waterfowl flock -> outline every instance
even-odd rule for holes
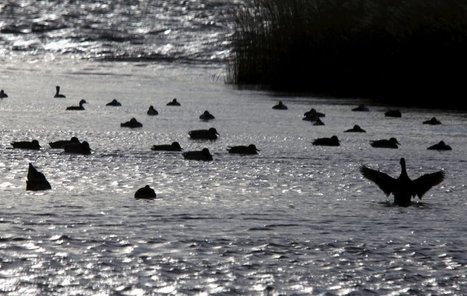
[[[381,188],[386,195],[394,194],[394,205],[405,206],[410,204],[412,197],[417,196],[421,198],[432,187],[442,182],[445,176],[443,171],[425,175],[413,181],[408,178],[406,171],[405,158],[400,160],[402,170],[401,174],[397,180],[385,174],[364,166],[359,167],[363,177],[372,181]],[[61,140],[49,143],[50,149],[63,149],[63,152],[69,154],[90,155],[92,151],[87,141],[81,141],[76,137],[72,137],[68,140]],[[27,190],[47,190],[52,188],[43,174],[37,171],[32,164],[29,164],[27,180]],[[220,135],[215,127],[188,131],[189,138],[193,140],[208,141],[216,141]],[[184,159],[200,161],[213,161],[213,156],[206,146],[200,150],[186,151],[181,153]],[[248,155],[256,155],[260,150],[253,144],[246,145],[228,146],[226,151],[231,154]],[[323,146],[336,147],[341,146],[341,141],[335,134],[329,137],[316,138],[310,143],[315,146]],[[370,141],[370,145],[375,148],[386,148],[397,149],[400,143],[394,136],[390,138]],[[325,125],[321,119],[326,115],[311,107],[310,111],[305,112],[303,120],[310,121],[315,125]],[[18,149],[41,150],[38,140],[34,139],[30,141],[20,141],[10,142],[13,148]],[[153,145],[150,149],[154,151],[181,152],[183,148],[175,141],[170,144]],[[151,199],[156,197],[155,191],[147,185],[135,192],[135,198]],[[129,121],[121,123],[120,127],[133,128],[143,128],[142,124],[133,117]],[[428,150],[447,151],[453,149],[443,141],[427,148]],[[356,123],[352,128],[344,131],[346,133],[367,133]],[[205,122],[216,118],[207,110],[198,117]],[[383,114],[387,117],[402,117],[400,110],[389,110]],[[85,110],[83,104],[87,103],[85,99],[81,99],[78,106],[70,106],[65,110]],[[369,108],[362,104],[350,110],[357,112],[369,112]],[[434,117],[429,120],[423,121],[423,124],[434,125],[442,124],[439,120]],[[287,106],[280,100],[279,103],[271,108],[278,110],[288,110]],[[146,115],[157,115],[158,111],[151,104]],[[60,87],[56,86],[55,98],[66,98],[60,91]],[[120,102],[115,99],[105,105],[107,106],[122,106]],[[182,106],[175,97],[167,106]],[[1,89],[0,98],[7,98],[5,91]]]

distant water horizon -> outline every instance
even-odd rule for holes
[[[164,1],[142,0],[129,2],[122,0],[112,1],[108,0],[92,1],[46,1],[20,0],[0,4],[0,53],[3,60],[32,60],[69,58],[74,59],[85,59],[98,61],[171,62],[207,64],[221,64],[225,62],[229,53],[233,22],[232,13],[243,1],[232,1],[224,0],[206,1],[196,0],[188,1],[168,0]]]

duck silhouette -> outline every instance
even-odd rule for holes
[[[386,111],[385,114],[386,117],[401,117],[402,115],[400,111],[401,110],[388,110],[390,111]]]
[[[447,145],[444,141],[441,141],[438,143],[428,147],[427,150],[432,150],[445,151],[452,150],[451,146]]]
[[[332,137],[328,138],[319,138],[315,139],[312,143],[313,145],[324,146],[340,146],[340,143],[337,136],[333,135]]]
[[[66,98],[66,96],[62,94],[60,94],[60,86],[56,86],[56,92],[54,96],[54,98]]]
[[[112,101],[106,104],[106,106],[112,106],[117,107],[122,106],[120,102],[119,102],[115,99],[112,100]]]
[[[215,118],[210,112],[206,110],[203,114],[199,116],[199,120],[200,119],[204,121],[207,121],[215,119]]]
[[[289,108],[285,105],[284,105],[282,101],[279,101],[278,104],[274,105],[272,108],[272,109],[281,110],[286,110]]]
[[[70,106],[65,109],[68,110],[73,110],[78,111],[85,110],[85,107],[84,109],[83,104],[87,103],[86,100],[83,99],[79,101],[79,106]]]
[[[153,116],[158,115],[158,111],[152,106],[154,105],[150,105],[149,109],[148,107],[147,115]]]
[[[136,199],[153,199],[157,197],[157,196],[154,190],[148,185],[147,185],[144,187],[139,189],[135,192],[134,197]]]
[[[143,125],[134,118],[131,118],[130,121],[125,122],[120,124],[121,127],[136,128],[141,128]]]
[[[354,125],[353,128],[343,131],[346,132],[354,132],[365,133],[367,132],[358,125]]]
[[[386,139],[370,141],[370,145],[373,147],[378,148],[388,148],[397,149],[400,144],[397,140],[396,138],[392,137],[390,139]]]
[[[182,151],[182,148],[178,142],[174,142],[170,144],[157,145],[153,145],[151,149],[151,150],[156,151]]]
[[[167,106],[181,106],[181,105],[177,100],[175,97],[171,102],[167,103]]]
[[[254,144],[251,144],[247,146],[232,146],[227,148],[227,150],[229,153],[236,154],[258,154],[259,148],[258,150]]]
[[[317,118],[317,119],[313,124],[313,126],[323,126],[325,125],[323,121],[319,118]]]
[[[69,140],[61,140],[53,142],[49,142],[49,146],[54,149],[61,149],[66,145],[74,143],[80,143],[80,142],[77,137],[73,137]]]
[[[30,162],[29,165],[26,184],[26,190],[29,191],[36,191],[47,190],[51,189],[51,185],[50,184],[45,177],[43,173],[39,172]]]
[[[71,143],[63,146],[64,151],[65,153],[74,154],[88,155],[91,154],[91,150],[88,142],[86,141],[81,142],[83,143]]]
[[[363,104],[361,104],[356,107],[352,109],[352,111],[357,112],[368,112],[369,110],[370,109]]]
[[[195,130],[189,131],[189,135],[191,139],[200,140],[215,140],[217,139],[219,134],[215,128],[209,128],[207,131],[206,129],[200,130]]]
[[[409,206],[411,203],[411,198],[417,196],[421,200],[422,196],[430,189],[444,180],[445,173],[442,171],[426,174],[412,181],[408,176],[406,169],[406,163],[404,158],[400,158],[401,174],[397,179],[393,178],[386,174],[369,168],[363,165],[360,167],[360,171],[365,178],[373,182],[388,196],[392,193],[394,196],[394,204],[401,206]]]
[[[321,117],[325,117],[325,114],[320,112],[318,112],[313,108],[311,108],[310,111],[305,112],[304,115],[303,120],[308,121],[315,121],[319,118]]]
[[[34,150],[38,150],[42,147],[38,144],[40,143],[36,140],[31,140],[33,141],[21,141],[13,142],[10,144],[14,147],[12,148],[25,149]]]
[[[213,159],[212,155],[208,149],[209,148],[204,148],[200,151],[191,151],[183,152],[182,154],[185,159],[189,160],[208,161],[212,161]]]
[[[0,91],[0,99],[7,98],[8,96],[4,91],[2,88]]]
[[[423,124],[434,125],[439,125],[442,123],[435,117],[433,117],[429,120],[427,120],[423,122]]]

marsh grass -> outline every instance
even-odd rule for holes
[[[466,85],[467,71],[467,1],[459,0],[347,0],[247,0],[247,4],[240,10],[236,12],[232,54],[229,66],[230,82],[241,85],[261,85],[271,89],[290,91],[308,91],[340,96],[363,96],[383,98],[400,98],[407,102],[407,96],[412,102],[421,103],[438,96],[443,96],[443,104],[448,104],[446,97],[458,99],[467,95]]]

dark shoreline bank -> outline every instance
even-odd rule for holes
[[[467,88],[463,86],[467,80],[467,17],[467,4],[460,0],[448,0],[441,2],[414,0],[410,1],[396,0],[389,3],[383,0],[368,0],[345,2],[332,0],[324,2],[316,0],[250,0],[244,9],[237,12],[235,32],[233,36],[231,61],[228,66],[230,82],[237,85],[260,85],[268,90],[292,92],[309,92],[336,97],[362,97],[388,104],[448,109],[467,109]]]

